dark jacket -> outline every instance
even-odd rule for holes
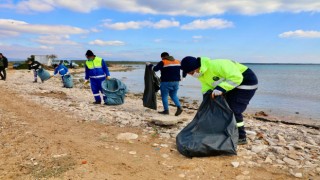
[[[4,56],[3,55],[1,59],[0,57],[0,67],[2,67],[7,68],[8,66],[8,61],[6,57]]]
[[[37,61],[33,61],[30,65],[29,63],[29,70],[34,69],[34,70],[38,70],[40,67],[41,65],[42,64]]]
[[[167,57],[161,61],[155,66],[153,68],[154,71],[161,71],[161,78],[160,76],[161,82],[164,82],[181,81],[180,72],[180,61],[176,60],[171,56],[169,56]],[[154,66],[152,65],[151,65],[149,66]]]

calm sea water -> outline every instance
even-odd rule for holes
[[[320,65],[247,65],[257,74],[259,82],[259,87],[247,110],[249,112],[264,111],[268,113],[285,116],[300,117],[308,118],[314,120],[320,120]],[[132,65],[136,69],[128,72],[111,72],[111,76],[122,80],[128,87],[129,91],[137,93],[144,91],[144,77],[145,65]],[[186,80],[180,83],[180,88],[178,93],[179,97],[187,97],[193,100],[202,100],[202,95],[200,91],[200,84],[197,79],[190,76],[187,76]]]

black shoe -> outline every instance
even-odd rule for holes
[[[98,104],[101,104],[101,101],[96,101],[92,103],[96,105]]]
[[[182,108],[178,107],[176,112],[175,115],[175,116],[179,116],[183,111]]]
[[[168,115],[169,115],[169,111],[167,110],[163,110],[165,111],[158,112],[159,114]]]
[[[248,143],[246,138],[239,138],[238,141],[238,145],[244,145]]]
[[[34,80],[33,83],[37,83],[37,80]]]

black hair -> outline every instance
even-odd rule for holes
[[[169,56],[169,53],[165,52],[164,52],[162,53],[161,54],[161,58],[164,58]]]

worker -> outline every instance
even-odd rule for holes
[[[196,78],[200,81],[202,88],[202,92],[203,94],[212,89],[212,99],[216,96],[224,95],[228,104],[230,108],[234,113],[237,123],[239,134],[239,138],[238,145],[247,144],[246,135],[242,114],[245,110],[251,99],[254,95],[258,86],[258,80],[256,76],[252,70],[246,66],[237,62],[231,60],[225,59],[216,59],[212,60],[207,57],[202,57],[196,58],[191,56],[187,56],[181,60],[181,68],[183,71],[183,78],[188,74]]]
[[[177,108],[175,115],[175,116],[179,116],[183,111],[183,110],[180,104],[177,94],[179,87],[179,81],[181,80],[180,71],[180,61],[171,56],[166,52],[164,52],[160,54],[162,61],[158,62],[156,66],[154,66],[148,62],[147,63],[148,66],[154,70],[152,71],[161,71],[160,84],[160,89],[162,100],[164,111],[158,112],[161,114],[168,115],[169,111],[168,96],[170,96]]]
[[[63,79],[65,75],[69,74],[68,68],[62,64],[55,64],[53,65],[54,69],[54,72],[52,76],[50,77],[60,74],[63,86],[64,88],[64,81]]]
[[[84,85],[88,84],[90,80],[91,89],[95,100],[92,104],[101,104],[101,101],[100,92],[103,94],[102,90],[102,83],[105,79],[109,80],[111,78],[110,75],[108,68],[104,60],[100,57],[95,56],[93,52],[91,50],[87,50],[86,54],[85,55],[87,59],[85,65],[85,80]],[[105,96],[103,95],[104,102],[105,100],[106,102]]]
[[[27,62],[29,66],[29,70],[33,70],[34,78],[34,79],[33,83],[37,83],[38,71],[38,70],[42,68],[41,63],[37,62],[39,61],[32,60],[28,60]],[[42,79],[41,81],[43,82]]]

